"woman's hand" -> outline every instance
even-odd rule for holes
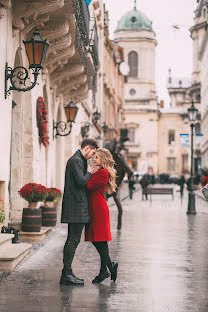
[[[89,164],[88,163],[87,171],[93,174],[94,173],[94,169],[93,165]]]

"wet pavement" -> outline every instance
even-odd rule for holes
[[[118,278],[115,284],[108,279],[98,285],[90,283],[99,270],[99,258],[93,246],[89,243],[81,242],[77,250],[73,266],[75,274],[85,280],[85,287],[60,286],[59,281],[62,268],[62,251],[66,237],[67,225],[58,225],[44,243],[44,246],[30,256],[10,274],[1,278],[0,285],[0,312],[34,312],[39,311],[46,312],[138,312],[208,312],[208,203],[197,197],[196,202],[197,215],[187,215],[187,193],[181,204],[179,193],[175,192],[175,197],[173,201],[169,195],[153,196],[152,204],[148,201],[142,201],[140,190],[134,194],[133,200],[126,199],[123,203],[124,212],[123,219],[123,226],[121,231],[117,231],[117,212],[116,207],[111,205],[110,211],[113,242],[109,243],[111,258],[119,262]],[[108,204],[113,204],[111,199]]]

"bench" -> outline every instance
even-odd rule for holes
[[[142,199],[143,201],[143,196],[147,194],[150,195],[150,202],[152,199],[152,195],[156,194],[161,195],[172,195],[172,199],[174,199],[174,195],[173,188],[158,188],[148,187],[147,189],[142,191]]]

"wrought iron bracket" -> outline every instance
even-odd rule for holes
[[[41,69],[42,69],[42,65],[34,68],[30,68],[32,69],[32,73],[34,77],[34,81],[33,82],[32,81],[30,86],[26,86],[26,80],[30,80],[28,70],[24,67],[20,66],[16,67],[13,70],[10,66],[9,68],[7,61],[5,67],[5,99],[7,99],[7,96],[11,95],[11,90],[21,91],[25,92],[31,90],[37,83],[37,79]],[[11,85],[8,90],[8,80],[10,81]],[[16,85],[17,83],[21,86],[23,86],[22,88]],[[19,81],[18,83],[17,78]]]
[[[72,122],[68,123],[67,123],[63,121],[58,122],[56,123],[53,119],[53,139],[56,138],[58,137],[56,136],[67,136],[71,133],[72,129]]]

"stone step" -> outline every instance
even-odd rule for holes
[[[8,245],[0,246],[0,271],[12,271],[17,265],[29,252],[32,245],[27,243],[20,243],[18,244],[11,244],[10,246]]]
[[[12,239],[13,239],[15,235],[13,234],[7,234],[1,233],[0,236],[0,251],[2,247],[6,246],[10,246],[12,243]]]

